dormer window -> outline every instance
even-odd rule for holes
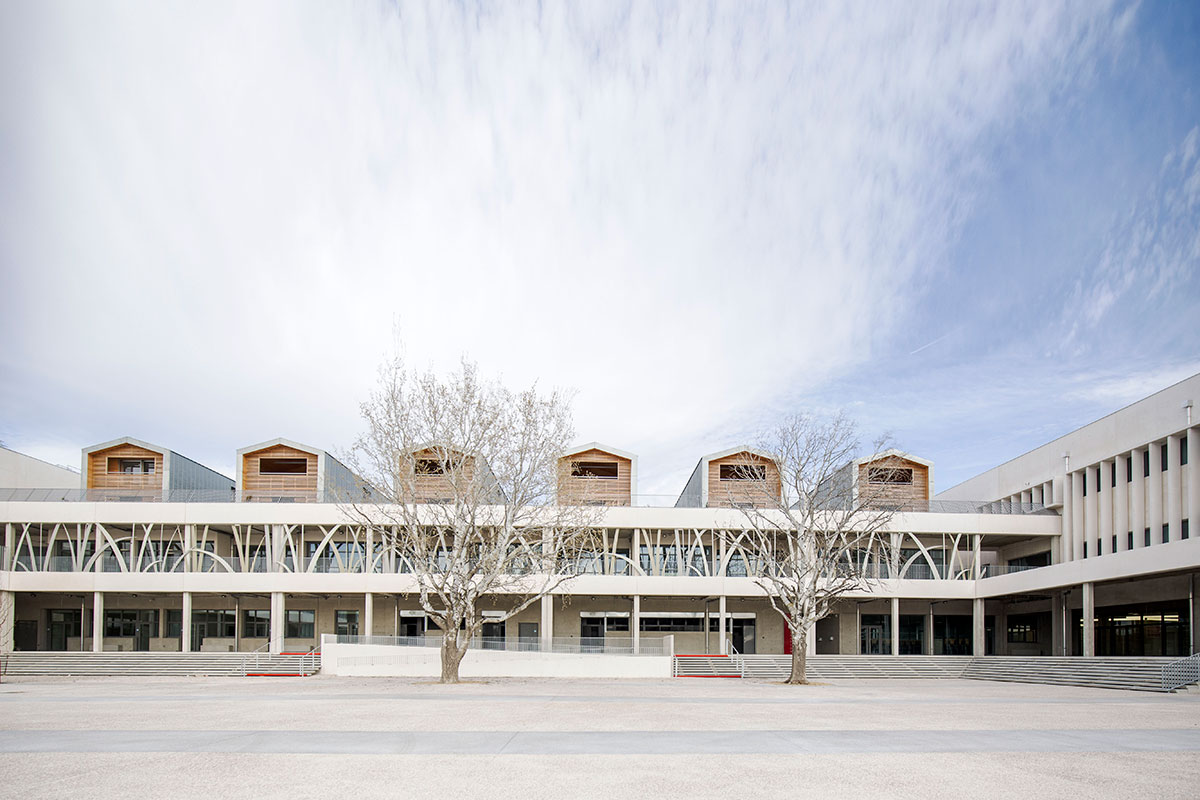
[[[571,476],[577,478],[593,478],[614,480],[618,478],[618,462],[572,462],[571,471]]]
[[[440,459],[422,458],[415,460],[414,471],[416,475],[442,475],[458,467],[458,462],[451,459],[444,460]]]
[[[306,475],[308,470],[308,458],[269,458],[265,457],[259,459],[259,473],[265,475]]]
[[[870,483],[893,485],[913,485],[913,470],[908,468],[873,467],[868,470],[868,479]]]
[[[107,471],[111,473],[134,474],[153,474],[155,471],[155,459],[143,459],[109,458],[107,464]]]
[[[721,481],[766,481],[766,466],[759,464],[721,464],[719,468],[719,477]]]

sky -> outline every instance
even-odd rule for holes
[[[337,452],[352,442],[379,363],[397,349],[414,369],[452,370],[464,355],[507,384],[573,391],[577,435],[639,454],[639,493],[677,495],[700,455],[754,440],[785,413],[847,411],[869,440],[886,431],[900,447],[934,461],[942,490],[1200,370],[1200,3],[1021,3],[418,3],[2,3],[0,13],[0,439],[7,447],[77,467],[80,448],[126,435],[159,443],[232,476],[235,449],[280,436]]]

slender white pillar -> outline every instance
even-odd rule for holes
[[[635,594],[632,598],[632,609],[630,625],[633,652],[635,655],[640,653],[640,596]]]
[[[1098,507],[1098,535],[1099,545],[1096,553],[1114,553],[1113,540],[1114,529],[1113,524],[1114,487],[1113,489],[1114,461],[1101,461],[1098,471],[1098,480],[1096,490],[1096,500]]]
[[[235,641],[234,652],[240,651],[240,640],[242,636],[242,615],[240,607],[240,598],[234,595],[234,635]]]
[[[269,652],[274,653],[283,652],[285,647],[286,621],[286,610],[285,595],[281,592],[272,592],[271,597],[270,620],[270,633]]]
[[[93,603],[93,623],[92,621],[93,641],[92,646],[93,652],[103,652],[104,620],[104,594],[101,592],[94,592]]]
[[[1150,460],[1150,467],[1147,491],[1147,508],[1148,524],[1151,534],[1151,543],[1156,545],[1162,543],[1162,527],[1164,523],[1163,476],[1161,465],[1163,445],[1159,443],[1153,443],[1149,446]]]
[[[900,654],[900,640],[899,623],[900,621],[899,600],[898,596],[891,598],[891,654],[895,656]]]
[[[4,550],[3,559],[0,563],[0,569],[8,571],[12,570],[12,566],[15,558],[15,529],[13,523],[9,522],[5,524]]]
[[[815,656],[817,648],[816,623],[812,623],[808,627],[806,639],[806,656]]]
[[[983,598],[977,598],[973,600],[972,613],[972,619],[973,625],[972,634],[973,656],[980,657],[986,655],[985,602]]]
[[[374,605],[373,594],[368,592],[364,596],[364,611],[363,630],[359,630],[361,635],[372,636],[374,633]]]
[[[1182,492],[1180,447],[1181,437],[1172,435],[1167,437],[1167,459],[1168,469],[1164,474],[1163,478],[1166,485],[1166,504],[1165,519],[1169,526],[1169,537],[1171,542],[1180,541],[1182,537]]]
[[[929,605],[929,609],[924,621],[925,633],[923,650],[925,655],[933,655],[934,623],[934,606],[932,602]]]
[[[1073,560],[1079,560],[1083,558],[1083,547],[1085,535],[1084,530],[1084,520],[1085,514],[1083,489],[1084,471],[1079,471],[1072,474],[1071,479],[1072,527],[1072,546]]]
[[[1082,657],[1095,657],[1095,616],[1094,583],[1087,582],[1082,585]]]
[[[184,527],[184,546],[185,552],[182,562],[183,569],[188,572],[195,571],[201,567],[197,560],[195,551],[196,545],[196,525],[187,523]]]
[[[192,620],[193,600],[191,592],[182,592],[182,599],[181,626],[181,652],[192,652]]]
[[[541,616],[539,633],[543,652],[550,652],[552,647],[553,633],[553,623],[554,599],[552,595],[546,595],[541,598],[540,603]]]
[[[1146,479],[1144,470],[1145,448],[1137,448],[1132,451],[1132,479],[1130,497],[1130,522],[1133,535],[1134,549],[1145,547],[1145,530],[1148,526],[1146,510]]]
[[[1065,643],[1065,635],[1067,627],[1064,623],[1065,599],[1062,591],[1057,591],[1052,595],[1051,610],[1052,617],[1051,624],[1051,656],[1067,655]]]
[[[718,630],[720,650],[720,654],[724,655],[728,655],[728,645],[726,637],[726,596],[722,594],[719,598],[719,607],[718,611],[719,617]]]
[[[1129,466],[1128,454],[1122,454],[1117,456],[1115,463],[1116,471],[1116,486],[1114,490],[1114,517],[1113,528],[1117,538],[1117,551],[1122,552],[1130,549],[1130,538],[1129,533],[1133,530],[1129,518]]]
[[[1087,489],[1083,504],[1084,514],[1084,541],[1087,557],[1091,558],[1097,556],[1097,549],[1096,544],[1099,534],[1098,513],[1099,509],[1098,496],[1098,485],[1099,470],[1092,467],[1086,467],[1082,472],[1084,476],[1083,488]]]
[[[1062,518],[1061,533],[1059,539],[1059,562],[1064,563],[1074,560],[1073,549],[1074,538],[1073,505],[1073,496],[1071,488],[1072,476],[1068,473],[1063,476],[1062,485]]]
[[[1200,504],[1200,428],[1189,428],[1186,435],[1188,458],[1188,465],[1183,469],[1186,487],[1187,514],[1189,521],[1189,537],[1200,537]]]

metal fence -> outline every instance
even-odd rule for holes
[[[1191,656],[1173,661],[1163,666],[1162,671],[1162,686],[1164,690],[1170,691],[1192,683],[1200,682],[1200,653]]]
[[[295,491],[277,490],[272,492],[207,489],[100,489],[0,488],[0,502],[103,502],[154,503],[343,503],[352,501],[344,492],[336,490],[314,491]],[[932,500],[896,504],[889,509],[901,513],[955,513],[1016,515],[1057,513],[1039,503],[1023,503],[1008,501]],[[633,495],[628,505],[635,507],[676,507],[677,495]]]
[[[539,637],[473,637],[469,645],[470,649],[516,652],[542,652],[560,654],[594,654],[659,656],[671,654],[668,642],[672,637],[640,637],[635,651],[633,637],[553,637],[548,644]],[[322,644],[343,644],[406,647],[440,648],[443,640],[440,633],[436,635],[408,637],[322,634]]]

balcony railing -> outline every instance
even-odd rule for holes
[[[0,488],[0,502],[213,503],[344,503],[349,501],[345,494],[336,490],[327,490],[323,492],[278,490],[270,492],[199,489],[144,490],[138,489],[27,489]],[[1009,501],[933,500],[895,504],[888,509],[900,513],[952,513],[1020,515],[1057,513],[1039,503],[1016,503]],[[674,508],[678,495],[633,495],[628,506],[644,508]]]

